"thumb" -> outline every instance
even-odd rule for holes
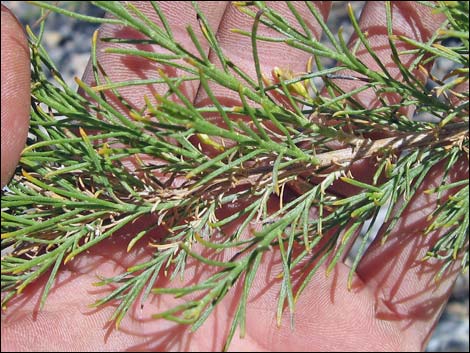
[[[1,124],[1,188],[5,185],[13,173],[17,164],[27,136],[30,105],[30,71],[29,50],[24,32],[20,24],[11,12],[1,4]]]

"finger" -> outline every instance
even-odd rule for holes
[[[387,20],[384,2],[366,2],[359,20],[359,25],[363,33],[367,33],[367,39],[378,60],[374,59],[366,48],[361,44],[355,55],[370,70],[383,73],[382,65],[391,77],[399,81],[403,81],[403,75],[394,61],[387,31]],[[392,3],[392,22],[393,34],[400,35],[424,42],[437,30],[444,20],[444,15],[433,13],[431,8],[412,2],[398,1]],[[354,95],[354,99],[366,109],[370,109],[382,106],[381,98],[390,105],[399,103],[402,98],[399,94],[389,93],[378,95],[374,89],[370,88]],[[352,164],[350,170],[354,178],[366,183],[372,183],[374,172],[379,166],[374,158],[366,158]],[[346,93],[365,85],[361,80],[334,79],[334,83]],[[356,193],[360,190],[341,181],[334,183],[332,190],[341,195],[350,196]],[[416,54],[401,54],[400,60],[404,67],[408,67],[416,58]],[[398,52],[413,49],[410,45],[401,41],[396,41],[395,45]],[[413,112],[413,108],[409,107],[405,109],[400,109],[401,113],[405,114],[411,119]],[[359,40],[354,33],[347,47],[353,48]],[[423,83],[426,78],[416,69],[413,74]],[[352,71],[346,70],[341,72],[342,75],[362,76]],[[375,136],[368,136],[373,139],[384,137],[382,133]],[[322,94],[326,95],[326,89]]]
[[[387,31],[387,21],[384,3],[378,2],[367,2],[362,12],[359,23],[362,32],[367,34],[367,39],[379,62],[371,56],[368,50],[361,44],[356,53],[356,57],[370,69],[377,72],[383,72],[381,65],[385,67],[390,76],[399,81],[403,81],[402,74],[394,61]],[[443,19],[441,15],[434,15],[430,8],[409,2],[398,2],[392,3],[393,29],[394,34],[409,37],[421,41],[427,41],[441,24]],[[368,184],[372,184],[374,174],[379,165],[376,158],[366,158],[354,162],[348,168],[354,178]],[[382,104],[379,100],[376,92],[372,89],[368,89],[354,96],[354,99],[367,109],[373,108]],[[362,190],[338,179],[329,190],[346,197],[360,193]],[[358,88],[364,84],[362,81],[335,79],[334,83],[340,87],[345,93]],[[400,59],[406,68],[417,56],[411,55],[400,55]],[[388,94],[382,97],[391,104],[397,104],[401,98],[397,95]],[[400,52],[410,48],[405,42],[396,42],[396,48]],[[353,35],[348,45],[351,48],[355,46],[358,40],[357,35]],[[340,74],[358,76],[356,72],[346,71]],[[344,145],[338,145],[337,149],[348,147]],[[380,136],[367,136],[373,139],[380,138]],[[423,81],[425,77],[420,77],[417,72],[417,77]],[[335,167],[331,167],[327,171],[332,171]],[[327,123],[335,124],[334,120]],[[348,247],[344,253],[348,254]],[[349,246],[354,245],[352,240]],[[325,89],[322,94],[327,94]],[[406,113],[411,114],[412,110]],[[317,181],[318,177],[312,180]],[[351,239],[356,239],[355,235]]]
[[[242,13],[233,5],[229,5],[221,22],[217,36],[223,52],[237,66],[256,81],[256,71],[250,37],[232,33],[232,29],[239,29],[251,33],[254,20],[250,17]],[[257,53],[259,60],[260,70],[264,75],[269,77],[275,67],[300,73],[305,71],[310,54],[281,43],[257,41]],[[213,83],[210,87],[214,94],[222,103],[230,105],[240,105],[240,98],[237,92],[232,91]],[[310,24],[313,35],[319,39],[321,35],[321,29],[305,4],[293,2],[297,12],[302,15],[306,23]],[[298,30],[303,32],[295,17],[284,2],[268,2],[268,6],[281,14],[285,20]],[[330,11],[330,2],[313,2],[325,19]],[[260,24],[258,31],[258,36],[276,37],[277,33],[266,26]],[[206,92],[201,90],[195,101],[196,105],[211,104]],[[215,53],[211,53],[210,60],[219,66],[219,64]]]
[[[404,81],[403,76],[393,58],[393,52],[390,46],[387,28],[387,19],[384,2],[366,2],[359,20],[359,26],[362,32],[367,34],[367,39],[371,47],[371,51],[375,53],[377,60],[373,57],[363,44],[359,46],[355,56],[370,70],[383,73],[385,68],[390,76],[399,81]],[[411,2],[393,2],[391,6],[392,16],[392,30],[395,35],[400,35],[424,42],[437,30],[443,21],[443,15],[434,14],[430,8]],[[368,184],[372,184],[374,175],[379,165],[378,159],[372,157],[358,160],[349,165],[348,170],[354,178]],[[354,99],[366,109],[371,109],[382,105],[381,98],[390,104],[398,104],[401,98],[398,94],[383,94],[379,97],[374,89],[370,88],[354,95]],[[329,190],[346,197],[359,194],[362,190],[341,180],[337,180]],[[335,79],[334,83],[345,93],[359,88],[365,84],[358,80]],[[408,67],[417,57],[413,54],[399,55],[404,67]],[[398,40],[395,44],[398,52],[412,49],[409,45]],[[354,33],[347,47],[355,47],[359,39]],[[352,71],[346,70],[341,72],[342,75],[361,76]],[[373,139],[384,137],[382,132],[369,137]],[[424,81],[425,77],[416,72],[418,80]],[[408,109],[405,113],[411,118],[412,110]],[[343,144],[337,147],[338,149],[348,147]],[[324,89],[322,95],[328,94]],[[327,123],[335,124],[334,120]],[[379,178],[379,183],[384,179]]]
[[[106,72],[111,82],[118,82],[130,80],[158,78],[158,69],[162,69],[169,77],[181,76],[184,72],[178,69],[174,70],[163,65],[153,63],[146,59],[128,55],[105,53],[105,48],[123,48],[144,50],[157,53],[166,53],[165,49],[157,45],[147,44],[137,44],[139,45],[108,43],[98,41],[97,56],[99,62]],[[159,5],[166,18],[176,40],[192,52],[198,53],[186,30],[188,26],[192,27],[205,53],[209,54],[209,46],[198,24],[196,12],[190,2],[175,2],[161,1]],[[131,104],[140,109],[144,104],[144,96],[151,98],[155,93],[162,94],[166,91],[167,85],[156,85],[140,86],[137,90],[135,86],[119,88],[119,93]],[[223,2],[204,1],[199,4],[202,12],[206,15],[211,27],[217,29],[227,4]],[[105,25],[100,28],[99,38],[105,38],[109,37],[135,39],[145,39],[140,33],[129,28],[112,25]],[[132,3],[159,26],[163,26],[157,14],[149,3],[136,1]],[[199,85],[195,80],[183,84],[181,88],[188,99],[192,101],[196,95]],[[84,74],[84,82],[91,83],[95,81],[90,62]],[[108,95],[111,99],[113,95]]]
[[[425,219],[436,206],[436,201],[432,196],[424,195],[423,191],[439,184],[442,176],[442,164],[434,168],[414,197],[400,221],[389,236],[389,240],[384,246],[380,246],[385,227],[365,255],[357,271],[362,280],[375,292],[377,302],[376,307],[377,315],[383,319],[396,320],[403,326],[416,332],[415,338],[421,349],[429,337],[429,333],[444,305],[456,276],[456,267],[449,269],[448,276],[438,286],[433,280],[442,263],[427,264],[421,261],[427,251],[439,237],[438,231],[425,237],[421,231],[429,224]],[[442,23],[442,16],[433,14],[430,9],[413,3],[397,2],[392,5],[393,17],[393,32],[421,41],[426,41]],[[387,35],[385,12],[381,3],[375,2],[368,2],[363,11],[360,21],[360,27],[368,32],[368,38],[374,51],[393,78],[402,79],[400,71],[393,61]],[[355,97],[365,106],[371,108],[378,104],[377,95],[371,90],[366,90]],[[363,47],[358,52],[358,58],[373,70],[382,71],[379,65]],[[369,181],[371,177],[370,169],[362,168],[364,161],[354,166],[353,173],[356,178]],[[360,81],[337,80],[341,88],[346,91],[359,87]],[[414,55],[401,56],[402,63],[407,67],[414,59]],[[400,96],[388,94],[385,98],[392,104],[399,102]],[[454,174],[454,178],[462,178],[468,166],[461,164],[460,177]],[[409,48],[403,43],[397,43],[397,49],[401,51]],[[409,117],[413,111],[407,111]]]
[[[138,50],[156,53],[170,53],[160,45],[146,44],[134,44],[110,43],[98,40],[97,45],[97,61],[111,83],[140,79],[159,79],[161,70],[169,77],[189,76],[186,71],[162,64],[133,55],[127,55],[108,53],[104,52],[111,48]],[[187,26],[192,28],[204,52],[208,55],[210,48],[200,28],[195,9],[190,2],[173,2],[163,1],[158,3],[174,36],[174,41],[198,56],[198,52],[187,31]],[[168,91],[168,85],[158,84],[120,87],[117,91],[120,97],[110,90],[105,90],[104,94],[108,102],[125,115],[129,116],[129,106],[139,112],[145,105],[145,96],[154,104],[157,104],[153,95],[162,95]],[[103,25],[99,31],[99,38],[140,39],[149,39],[139,32],[129,27],[110,25]],[[204,1],[198,4],[201,11],[206,14],[208,22],[212,28],[217,29],[227,4],[223,2]],[[164,28],[159,16],[149,2],[136,1],[131,3],[136,7],[158,26]],[[182,82],[179,86],[180,91],[190,101],[194,100],[200,83],[194,80]],[[155,162],[155,157],[139,153],[139,162],[133,156],[122,160],[124,166],[130,170],[135,170],[141,161],[148,162]],[[94,87],[97,83],[90,60],[84,73],[83,80]],[[98,74],[99,83],[105,83],[101,70]],[[112,147],[122,147],[118,142]]]
[[[233,29],[244,31],[249,33],[253,31],[254,19],[238,10],[237,6],[229,5],[219,27],[217,38],[223,53],[237,67],[256,82],[257,76],[255,61],[255,54],[259,62],[259,70],[264,77],[274,80],[276,67],[284,72],[288,72],[295,76],[305,72],[308,61],[312,55],[283,43],[258,40],[257,44],[256,53],[254,53],[250,37],[233,33]],[[239,92],[231,90],[213,82],[209,82],[209,87],[216,99],[226,106],[241,106],[242,104]],[[301,2],[291,2],[295,9],[302,17],[314,37],[320,39],[322,31],[321,27],[305,4]],[[305,32],[285,2],[267,2],[268,7],[279,13],[286,22],[301,33]],[[214,104],[205,90],[200,89],[195,100],[195,106],[202,106]],[[280,34],[261,23],[257,29],[257,36],[277,38]],[[312,2],[323,18],[327,19],[332,2]],[[216,124],[224,125],[221,118],[218,114],[205,114],[206,118]],[[228,147],[235,143],[217,137],[211,137],[215,142]],[[205,153],[212,155],[220,153],[206,144],[201,146]],[[221,66],[216,54],[211,52],[210,59],[217,67]],[[237,116],[236,119],[244,119],[248,126],[252,123],[248,117]],[[273,131],[277,131],[269,122],[265,122],[263,126]],[[197,137],[190,140],[195,144],[202,145]]]
[[[374,59],[366,48],[361,44],[355,56],[364,63],[369,70],[383,73],[385,68],[392,78],[403,82],[403,75],[394,61],[387,31],[385,4],[381,2],[367,2],[363,10],[359,21],[359,25],[362,31],[367,34],[367,39],[378,60]],[[431,8],[413,2],[403,1],[397,1],[391,3],[392,19],[392,29],[394,35],[402,35],[425,43],[444,21],[444,15],[433,13]],[[382,104],[379,100],[377,94],[371,88],[354,96],[365,108],[372,108]],[[339,79],[334,82],[346,92],[350,91],[363,85],[362,81]],[[404,67],[409,67],[415,58],[416,54],[400,54],[400,60]],[[402,41],[394,41],[398,53],[412,48],[412,46]],[[398,103],[401,97],[397,95],[387,95],[386,96],[390,104]],[[350,41],[349,48],[353,47],[358,40],[357,35],[353,35]],[[418,78],[424,79],[417,70]],[[357,77],[357,72],[352,74]]]
[[[29,51],[25,35],[22,27],[12,13],[5,7],[1,5],[1,113],[1,184],[2,188],[6,184],[13,173],[17,164],[26,140],[28,130],[30,103],[30,82]]]

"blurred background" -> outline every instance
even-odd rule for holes
[[[58,67],[66,82],[75,88],[74,76],[81,77],[89,59],[92,32],[96,29],[97,25],[78,21],[61,15],[51,14],[46,21],[46,29],[44,35],[44,43],[50,55]],[[452,295],[428,345],[426,351],[431,352],[469,352],[469,278],[468,273],[459,277],[454,287]],[[344,36],[347,41],[353,30],[346,11],[347,7],[347,1],[334,1],[331,13],[329,17],[329,27],[334,31],[342,25],[344,29]],[[22,24],[34,27],[35,22],[40,18],[40,10],[22,1],[0,1],[6,6],[17,16]],[[101,17],[105,14],[99,9],[83,1],[68,1],[62,3],[68,8],[88,15]],[[439,61],[434,68],[434,72],[439,78],[439,70],[447,71],[449,64],[444,61]],[[360,16],[364,1],[352,1],[356,17]],[[334,66],[334,61],[329,64]]]

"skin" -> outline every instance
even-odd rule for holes
[[[14,171],[26,139],[28,129],[29,117],[29,106],[30,92],[29,50],[27,44],[24,32],[14,16],[2,6],[1,13],[1,47],[5,49],[1,51],[1,144],[1,186],[3,187],[12,175]]]
[[[438,285],[433,277],[440,268],[439,262],[421,262],[426,250],[437,240],[438,232],[425,237],[421,233],[427,224],[426,217],[436,204],[434,197],[421,192],[440,183],[442,165],[433,169],[384,245],[380,246],[381,232],[366,253],[356,273],[352,290],[347,289],[348,264],[342,262],[328,277],[322,266],[296,304],[294,331],[290,327],[287,309],[280,328],[276,324],[275,313],[280,282],[277,276],[282,270],[278,252],[266,252],[254,282],[247,308],[246,336],[243,340],[236,333],[230,349],[236,351],[274,351],[281,350],[304,351],[418,351],[424,348],[445,305],[458,272],[457,266],[451,268]],[[234,302],[240,295],[240,285],[236,286],[197,332],[191,334],[188,328],[162,320],[152,320],[151,315],[180,303],[169,296],[151,297],[142,308],[136,304],[117,330],[107,321],[113,311],[111,304],[99,309],[90,309],[87,305],[106,294],[109,288],[93,287],[97,274],[106,277],[115,275],[148,257],[152,251],[143,242],[129,253],[125,251],[131,234],[144,227],[147,220],[142,220],[64,266],[43,310],[39,311],[39,301],[45,282],[40,280],[30,286],[12,302],[2,317],[2,351],[57,350],[104,350],[205,351],[220,350],[229,328],[230,320],[236,309]],[[12,14],[2,9],[2,186],[13,172],[23,145],[28,123],[26,102],[28,96],[28,56],[19,54],[26,46],[22,31]],[[246,54],[249,40],[234,36],[228,29],[236,27],[251,30],[252,23],[226,3],[210,4],[203,2],[200,7],[209,15],[212,28],[218,28],[218,37],[225,53],[255,77],[251,55]],[[393,5],[394,17],[394,31],[423,41],[438,27],[443,18],[412,2],[398,2]],[[399,78],[399,73],[391,60],[386,35],[384,10],[379,2],[368,2],[360,20],[361,27],[368,30],[370,41],[384,64]],[[304,72],[307,54],[263,42],[259,48],[262,71],[269,73],[275,67],[288,67],[294,72]],[[155,76],[156,69],[134,59],[100,54],[102,64],[112,80]],[[189,24],[198,29],[195,15],[186,3],[178,5],[163,3],[162,7],[177,37],[184,38],[184,27]],[[189,260],[184,280],[170,283],[163,275],[156,286],[178,286],[190,284],[213,270]],[[187,96],[199,105],[209,104],[207,98],[194,82],[185,87]],[[146,92],[124,89],[120,92],[137,107],[142,106],[142,95],[160,87],[147,87]],[[360,180],[370,179],[370,160],[354,165],[353,174]],[[236,97],[214,87],[215,94],[223,98],[226,104],[238,104]],[[462,162],[451,174],[452,180],[468,173],[468,164]],[[357,54],[372,69],[379,69],[364,49]],[[375,104],[371,92],[366,92],[357,98],[367,105]],[[328,16],[330,3],[317,4],[323,16]],[[348,194],[354,191],[340,184],[335,186],[337,192]],[[320,30],[313,19],[307,18],[315,35],[319,36]],[[100,34],[105,37],[113,33],[114,29],[105,26]],[[87,68],[84,79],[92,83],[90,72]],[[272,208],[276,209],[279,200],[272,198]],[[339,82],[345,88],[356,81]],[[145,5],[138,5],[144,12],[152,13]],[[289,11],[281,5],[275,4],[285,14]],[[300,13],[308,13],[301,5],[297,6]],[[217,62],[215,55],[210,52],[210,58]],[[8,98],[15,94],[23,99]],[[123,30],[121,34],[136,35]]]

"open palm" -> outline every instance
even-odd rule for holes
[[[352,290],[347,289],[348,265],[341,262],[328,277],[322,266],[297,302],[292,328],[290,314],[287,309],[279,328],[275,319],[282,266],[278,251],[268,251],[264,256],[252,289],[247,309],[246,335],[242,340],[236,333],[229,349],[237,351],[406,351],[423,349],[446,301],[458,271],[457,267],[437,285],[433,279],[441,265],[421,261],[426,251],[438,236],[437,232],[423,238],[422,231],[426,226],[426,216],[435,205],[435,198],[421,192],[440,183],[441,172],[438,166],[432,170],[384,245],[380,245],[380,234],[367,252],[357,271]],[[146,220],[142,220],[78,257],[63,267],[43,310],[38,310],[43,281],[39,281],[28,287],[22,295],[12,301],[2,320],[2,351],[49,350],[90,350],[214,351],[222,349],[242,289],[236,286],[219,305],[199,330],[192,333],[189,328],[163,320],[152,319],[151,315],[174,307],[177,301],[170,296],[152,296],[142,305],[136,303],[117,331],[108,320],[114,310],[112,305],[90,310],[89,304],[105,295],[109,288],[93,287],[98,275],[105,277],[116,275],[151,256],[153,250],[143,245],[127,253],[128,234],[134,234],[144,227]],[[28,108],[24,103],[28,94],[28,55],[24,49],[24,39],[10,13],[2,11],[2,185],[14,169],[25,136]],[[226,2],[201,2],[200,7],[207,16],[225,52],[236,64],[255,76],[249,40],[229,32],[231,28],[251,29],[252,21]],[[423,41],[437,29],[443,19],[413,2],[397,2],[393,7],[395,32]],[[396,78],[401,76],[391,58],[388,44],[383,3],[367,2],[362,14],[360,24],[383,63]],[[272,43],[260,43],[258,47],[262,72],[270,73],[274,67],[283,67],[298,73],[304,71],[308,58],[306,53]],[[101,63],[112,80],[119,81],[137,77],[141,78],[156,77],[155,66],[136,58],[100,54]],[[185,28],[189,25],[198,28],[195,12],[189,3],[162,2],[161,6],[177,39],[191,47]],[[183,281],[168,282],[164,276],[156,282],[158,286],[182,286],[207,276],[212,270],[202,264],[189,260]],[[154,86],[137,92],[131,88],[123,88],[121,94],[138,108],[143,105],[143,95],[160,89]],[[185,94],[199,106],[210,103],[195,81],[185,85]],[[104,26],[99,35],[138,38],[138,34],[125,28]],[[370,180],[373,160],[355,163],[353,171],[356,178]],[[214,93],[226,104],[238,104],[237,97],[214,86]],[[375,104],[372,93],[364,90],[356,99],[369,106]],[[380,70],[367,52],[359,50],[357,55],[373,69]],[[141,2],[135,5],[159,22],[147,3]],[[292,15],[282,3],[272,3],[273,7],[288,17]],[[346,195],[355,190],[337,183],[335,192]],[[328,17],[330,3],[316,3],[323,16]],[[320,37],[320,29],[315,20],[307,17],[313,32]],[[347,90],[360,82],[343,80],[340,85]],[[455,174],[468,173],[468,164],[462,164]],[[88,68],[84,78],[90,83],[92,76]],[[304,13],[303,4],[296,3],[299,13]],[[278,200],[274,196],[271,202],[275,208]],[[146,50],[162,50],[150,46]],[[197,32],[203,44],[202,34]]]

